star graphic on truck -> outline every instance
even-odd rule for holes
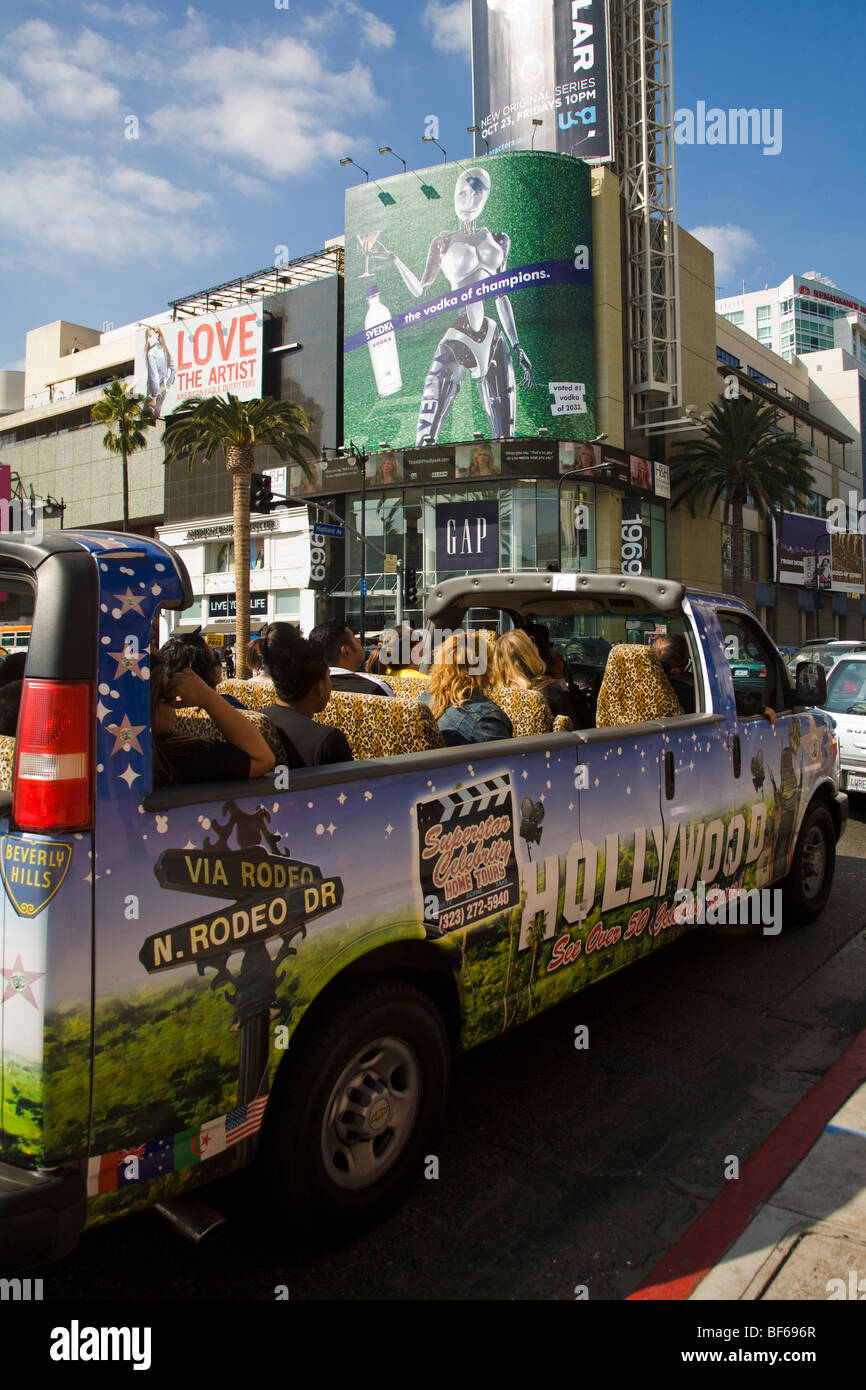
[[[135,676],[144,679],[142,673],[139,669],[139,664],[146,654],[140,652],[136,655],[126,650],[118,652],[109,652],[108,655],[118,663],[113,678],[115,679],[129,671]]]
[[[44,977],[45,972],[24,971],[21,957],[19,953],[11,969],[0,969],[0,972],[7,982],[0,1004],[4,1003],[18,993],[36,1008],[39,1007],[30,987],[37,980]]]
[[[129,720],[128,715],[124,714],[122,722],[104,726],[108,731],[115,736],[115,744],[111,751],[111,756],[120,751],[134,750],[140,753],[144,752],[138,741],[138,736],[146,726],[133,726]]]
[[[127,585],[126,593],[113,595],[121,605],[121,614],[124,615],[129,611],[134,611],[141,616],[144,616],[141,606],[144,596],[140,595],[136,596]]]

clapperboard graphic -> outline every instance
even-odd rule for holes
[[[430,935],[440,935],[505,911],[519,903],[519,872],[515,848],[515,811],[510,774],[504,773],[417,803],[419,873],[425,925]]]

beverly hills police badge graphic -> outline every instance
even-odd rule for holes
[[[5,835],[0,838],[0,872],[8,896],[19,916],[33,918],[41,912],[58,891],[63,882],[71,862],[72,850],[68,844],[43,840],[30,840],[17,836]]]

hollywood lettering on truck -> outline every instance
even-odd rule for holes
[[[510,775],[504,774],[419,803],[416,808],[420,882],[425,924],[430,935],[441,935],[512,908],[519,902],[519,875],[515,850],[515,825]]]
[[[39,914],[59,890],[69,868],[72,852],[69,844],[40,840],[29,840],[10,835],[0,836],[0,871],[7,894],[19,916],[31,918]]]
[[[150,974],[242,950],[255,943],[304,931],[306,923],[342,905],[343,885],[340,877],[328,877],[316,866],[254,848],[240,853],[203,850],[166,850],[153,868],[163,889],[235,900],[234,905],[203,915],[146,938],[138,957]]]
[[[570,964],[580,956],[617,945],[622,940],[641,937],[647,930],[654,937],[689,919],[676,896],[694,889],[696,881],[710,886],[721,876],[730,881],[760,858],[764,847],[768,813],[764,802],[756,802],[743,813],[734,814],[727,825],[720,819],[636,828],[631,834],[607,833],[603,848],[592,842],[575,841],[561,862],[557,855],[523,866],[524,899],[519,951],[529,949],[539,915],[543,917],[543,940],[552,939],[558,923],[557,903],[562,894],[562,915],[567,925],[580,929],[597,910],[601,915],[583,939],[565,933],[556,940],[548,971]],[[604,914],[615,912],[634,905],[624,929],[619,924],[605,925]],[[742,877],[719,891],[725,895],[744,886]],[[675,877],[671,872],[675,852],[679,861]],[[659,897],[662,901],[641,907],[647,900]]]

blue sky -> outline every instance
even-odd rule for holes
[[[0,367],[23,366],[25,331],[60,317],[99,328],[106,319],[118,326],[164,309],[168,300],[269,265],[281,245],[293,256],[312,251],[343,230],[343,191],[360,175],[338,163],[347,154],[379,178],[401,171],[397,161],[376,151],[388,143],[415,168],[432,162],[421,140],[427,115],[438,115],[441,142],[452,159],[470,155],[472,109],[468,38],[468,0],[366,0],[253,0],[241,8],[224,0],[192,7],[165,0],[19,0],[0,22],[0,271],[3,286]],[[728,293],[778,283],[791,272],[818,271],[865,299],[862,78],[866,48],[860,6],[850,1],[730,0],[723,6],[675,0],[675,106],[782,108],[784,142],[779,156],[765,156],[759,147],[678,147],[679,218],[718,250],[716,281]],[[130,115],[138,120],[138,139],[124,138]]]

